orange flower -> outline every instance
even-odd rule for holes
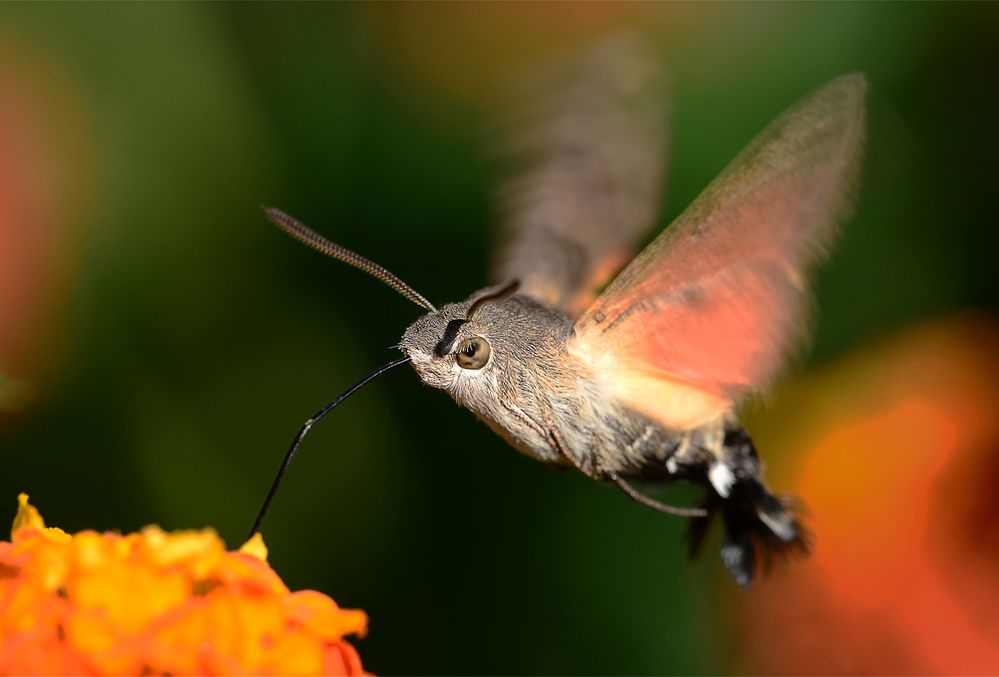
[[[908,330],[895,339],[857,352],[786,391],[774,408],[780,415],[758,427],[760,447],[776,452],[769,455],[777,486],[795,486],[808,505],[816,541],[812,558],[785,569],[741,600],[742,633],[746,653],[739,671],[792,674],[999,674],[999,530],[996,519],[999,508],[999,323],[992,317],[971,315],[951,318]]]
[[[126,535],[85,531],[73,535],[47,526],[23,493],[10,542],[0,541],[0,674],[363,674],[359,657],[344,635],[365,633],[366,617],[363,611],[340,609],[329,597],[314,591],[291,592],[266,562],[267,552],[259,533],[236,552],[228,552],[212,529],[167,533],[154,526]]]

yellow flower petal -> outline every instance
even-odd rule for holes
[[[60,528],[46,528],[40,514],[35,507],[29,504],[29,495],[23,492],[18,495],[19,508],[12,525],[12,539],[16,538],[15,533],[24,528],[37,530],[51,540],[58,542],[65,542],[69,540],[70,536]]]
[[[245,554],[252,556],[264,562],[267,562],[268,550],[263,540],[261,533],[257,532],[239,548],[239,552]]]
[[[45,528],[44,521],[37,509],[29,504],[29,495],[23,492],[18,495],[18,510],[13,522],[11,534],[24,527],[31,527],[40,530]]]

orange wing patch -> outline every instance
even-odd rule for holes
[[[795,338],[806,300],[805,267],[819,255],[847,210],[864,139],[864,78],[855,74],[833,80],[783,114],[762,132],[665,232],[646,248],[578,319],[569,349],[590,364],[609,388],[631,406],[672,427],[686,428],[723,413],[748,391],[762,388],[773,378]]]

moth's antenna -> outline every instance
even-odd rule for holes
[[[448,322],[443,335],[435,348],[435,354],[439,357],[443,357],[449,353],[455,343],[461,327],[472,318],[477,310],[487,303],[507,298],[515,293],[519,287],[519,280],[514,280],[495,290],[487,291],[476,298],[471,304],[465,318],[456,318]]]
[[[264,211],[268,219],[294,238],[319,252],[348,264],[377,278],[411,301],[431,312],[437,312],[436,308],[424,297],[384,267],[325,238],[289,215],[275,208],[265,207]]]
[[[476,298],[466,314],[466,320],[470,320],[478,309],[486,303],[504,299],[514,294],[519,289],[520,281],[515,279],[495,291],[487,292]]]
[[[380,367],[367,375],[321,409],[305,422],[294,438],[281,464],[270,488],[250,531],[248,538],[259,532],[260,527],[281,482],[302,441],[312,426],[342,402],[359,389],[375,378],[395,367],[410,362],[408,355]]]

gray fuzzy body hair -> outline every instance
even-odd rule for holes
[[[460,328],[449,355],[439,356],[436,350],[450,321],[464,318],[478,293],[461,303],[449,304],[420,318],[407,328],[399,345],[424,383],[447,392],[457,403],[471,410],[517,449],[548,464],[563,464],[567,462],[552,440],[555,433],[567,452],[593,477],[607,470],[629,475],[638,473],[653,460],[664,462],[676,448],[682,433],[666,428],[625,407],[601,391],[590,369],[567,350],[567,341],[573,333],[572,319],[521,294],[485,303]],[[485,339],[490,347],[490,357],[483,369],[469,370],[458,366],[453,351],[465,339],[475,336]]]

